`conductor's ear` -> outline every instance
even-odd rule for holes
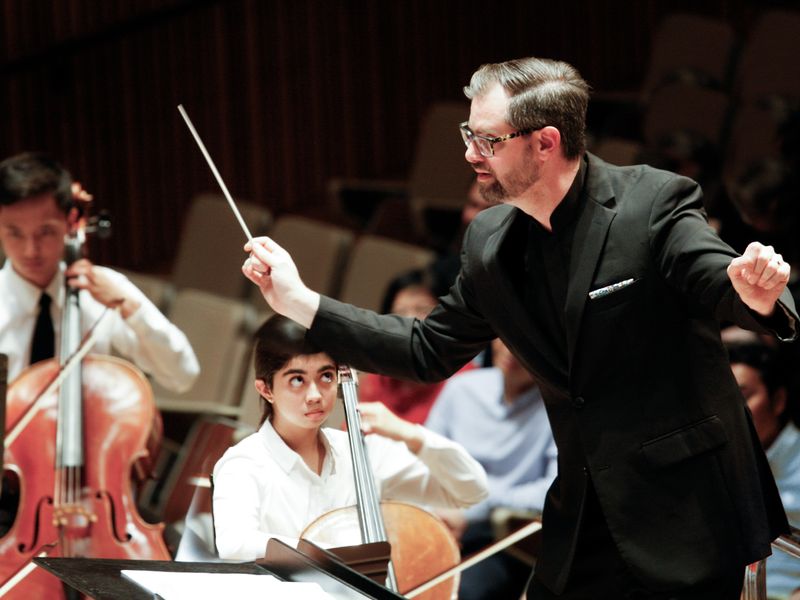
[[[539,142],[534,146],[535,150],[543,154],[551,154],[558,153],[561,147],[561,135],[559,130],[553,126],[547,126],[534,133]]]

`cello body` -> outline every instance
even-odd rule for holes
[[[402,502],[384,501],[380,504],[388,541],[391,546],[391,559],[396,575],[399,593],[404,594],[452,567],[460,563],[460,551],[457,542],[443,521],[422,508]],[[356,506],[351,506],[330,511],[322,515],[306,527],[300,537],[324,547],[337,547],[361,544]],[[456,574],[450,579],[419,595],[421,600],[450,600],[456,598],[460,576]]]
[[[344,406],[353,467],[357,505],[333,510],[319,517],[302,532],[300,537],[329,548],[335,553],[336,547],[353,546],[378,542],[390,542],[390,554],[386,575],[386,587],[396,592],[405,593],[459,563],[460,551],[453,535],[441,519],[418,507],[400,502],[381,502],[369,462],[358,410],[357,378],[348,366],[339,364],[338,371],[340,396]],[[459,577],[455,576],[419,596],[427,600],[451,600],[456,597]]]
[[[149,384],[140,371],[124,360],[105,356],[89,356],[83,360],[81,371],[83,415],[82,441],[85,459],[82,468],[59,468],[57,457],[58,393],[39,396],[59,372],[59,363],[51,359],[31,366],[12,383],[8,391],[6,419],[6,432],[12,431],[26,414],[34,410],[32,418],[6,448],[5,467],[19,485],[19,507],[12,526],[0,540],[0,586],[6,582],[43,551],[45,556],[171,560],[162,536],[163,525],[146,523],[137,512],[132,487],[132,475],[148,459],[161,427],[160,415],[156,409]],[[37,567],[24,576],[4,597],[11,599],[64,598],[61,582],[54,576]]]

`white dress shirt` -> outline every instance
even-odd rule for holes
[[[140,304],[136,312],[124,320],[117,310],[104,317],[92,354],[110,354],[112,348],[120,355],[130,360],[145,372],[151,375],[164,387],[177,392],[188,390],[199,373],[199,364],[186,336],[176,327],[123,275],[105,267],[95,267],[114,280],[126,295]],[[29,363],[34,328],[39,308],[38,303],[42,290],[19,276],[7,259],[0,273],[0,353],[8,355],[8,379],[12,382]],[[52,297],[51,312],[56,339],[56,348],[59,348],[62,310],[65,301],[64,264],[45,291]],[[103,313],[106,307],[98,302],[86,290],[81,290],[79,295],[82,334],[86,333]]]
[[[357,504],[347,432],[326,428],[320,429],[326,452],[320,476],[312,471],[297,453],[290,449],[267,420],[259,430],[227,450],[215,466],[213,505],[217,547],[221,558],[251,560],[264,555],[268,539],[274,537],[294,546],[304,528],[321,515],[331,510]],[[366,435],[367,450],[381,498],[442,507],[465,507],[481,501],[487,494],[486,476],[482,468],[461,446],[424,429],[424,444],[416,456],[405,445],[377,435]]]

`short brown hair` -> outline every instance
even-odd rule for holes
[[[585,126],[590,88],[574,67],[565,62],[539,58],[531,57],[497,63],[484,64],[473,74],[469,85],[463,88],[468,99],[482,95],[495,83],[500,84],[511,97],[506,118],[509,124],[516,129],[541,128],[549,125],[557,128],[561,135],[564,157],[570,159],[579,158],[585,151]]]

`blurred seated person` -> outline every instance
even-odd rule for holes
[[[462,209],[461,216],[461,229],[463,233],[479,212],[491,206],[491,203],[484,198],[480,191],[480,187],[476,178],[472,182],[468,191],[466,201]]]
[[[776,158],[766,158],[750,164],[736,180],[726,182],[732,210],[731,215],[721,222],[720,236],[736,250],[741,251],[748,243],[749,236],[757,236],[767,244],[773,245],[793,267],[793,280],[788,287],[797,281],[795,269],[800,261],[800,244],[797,237],[798,211],[797,197],[800,190],[800,177],[791,163]]]
[[[360,376],[359,385],[359,397],[361,402],[381,402],[399,417],[414,423],[424,423],[433,404],[446,382],[422,383],[397,379],[388,376],[366,373]],[[424,319],[437,303],[437,295],[447,294],[447,288],[442,288],[436,276],[431,270],[416,269],[400,275],[390,282],[383,299],[381,312],[420,319]],[[474,367],[474,363],[468,363],[461,371],[469,370]]]
[[[434,290],[437,297],[446,294],[450,286],[454,283],[461,266],[460,253],[463,236],[467,228],[477,214],[491,205],[481,194],[477,179],[473,179],[468,190],[465,203],[462,208],[459,228],[457,233],[446,250],[436,257],[430,267],[436,278],[442,285],[442,290]]]
[[[731,327],[722,334],[729,353],[732,371],[750,410],[758,436],[765,451],[790,523],[793,527],[800,527],[800,430],[789,418],[785,365],[780,361],[777,348],[768,345],[754,334],[747,332],[749,336],[737,335],[737,330]],[[799,599],[800,593],[792,594],[800,588],[800,561],[779,550],[773,549],[773,554],[767,560],[767,590],[769,600]]]
[[[337,399],[337,366],[333,360],[306,339],[306,329],[285,317],[276,315],[267,320],[255,334],[255,384],[263,409],[260,429],[226,451],[214,468],[213,508],[217,547],[221,558],[247,560],[263,556],[269,539],[274,537],[295,546],[302,531],[318,517],[331,510],[356,504],[356,493],[347,432],[321,427]],[[460,445],[394,415],[379,402],[359,406],[369,456],[380,498],[439,507],[465,508],[487,497],[486,476],[482,468]]]
[[[464,555],[475,553],[495,541],[490,521],[492,509],[503,507],[518,511],[539,513],[543,510],[545,496],[557,473],[557,452],[541,394],[534,378],[519,362],[498,338],[492,344],[493,368],[476,369],[451,378],[435,403],[426,422],[428,428],[462,445],[486,470],[489,483],[489,497],[481,503],[461,511],[437,511],[460,539]],[[505,553],[499,553],[462,572],[459,600],[518,598],[524,589],[530,574],[530,566]]]

